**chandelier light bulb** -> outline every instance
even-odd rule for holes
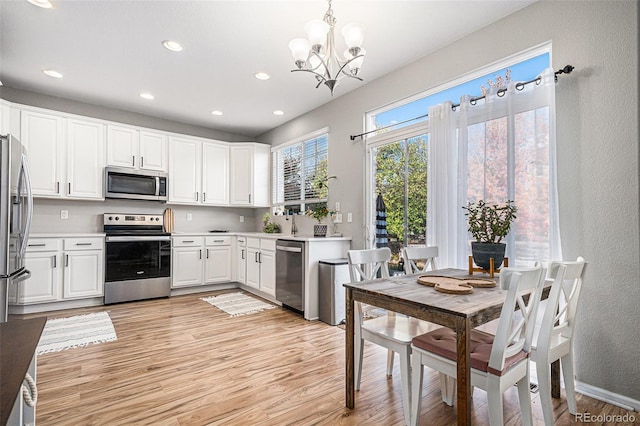
[[[297,65],[299,62],[303,64],[305,63],[309,55],[309,53],[311,46],[308,40],[301,38],[297,38],[290,41],[289,46],[290,50]]]
[[[346,60],[351,62],[348,62],[348,66],[354,75],[357,74],[362,65],[366,51],[365,49],[359,49],[357,56],[361,56],[354,59],[354,55],[352,54],[351,49],[344,51],[344,56]]]
[[[361,25],[357,23],[352,23],[343,27],[342,34],[348,47],[351,48],[358,47],[356,48],[361,48],[363,42],[364,36],[364,31]]]
[[[327,35],[331,27],[325,21],[317,19],[309,22],[304,27],[309,41],[312,46],[323,45],[326,41]]]

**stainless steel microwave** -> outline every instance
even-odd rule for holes
[[[107,167],[105,170],[105,198],[148,200],[166,202],[168,198],[167,194],[168,188],[167,186],[168,174],[160,172]]]

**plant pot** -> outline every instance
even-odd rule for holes
[[[327,229],[327,225],[325,224],[315,224],[314,227],[314,237],[326,237]]]
[[[490,259],[494,258],[494,268],[497,269],[502,265],[504,259],[506,247],[505,243],[472,242],[471,244],[474,263],[481,268],[488,271],[490,268]]]

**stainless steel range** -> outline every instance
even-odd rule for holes
[[[171,266],[171,247],[170,234],[164,231],[163,216],[154,214],[104,214],[104,231],[106,235],[105,276],[104,304],[108,304],[169,296],[171,284],[170,270]]]

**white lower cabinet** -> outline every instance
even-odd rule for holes
[[[237,236],[236,253],[236,260],[237,270],[236,281],[242,284],[246,284],[247,257],[246,237],[242,236]]]
[[[246,281],[246,285],[258,289],[267,294],[275,296],[275,240],[271,239],[247,237]]]
[[[225,282],[230,282],[232,278],[232,254],[231,237],[227,236],[218,237],[214,236],[206,237],[191,236],[187,237],[173,237],[172,270],[172,288],[186,287]]]
[[[100,237],[81,237],[77,238],[35,238],[29,239],[25,260],[25,266],[32,273],[30,278],[11,287],[10,303],[18,305],[25,305],[60,301],[65,300],[98,297],[103,296],[104,276],[104,239]]]

